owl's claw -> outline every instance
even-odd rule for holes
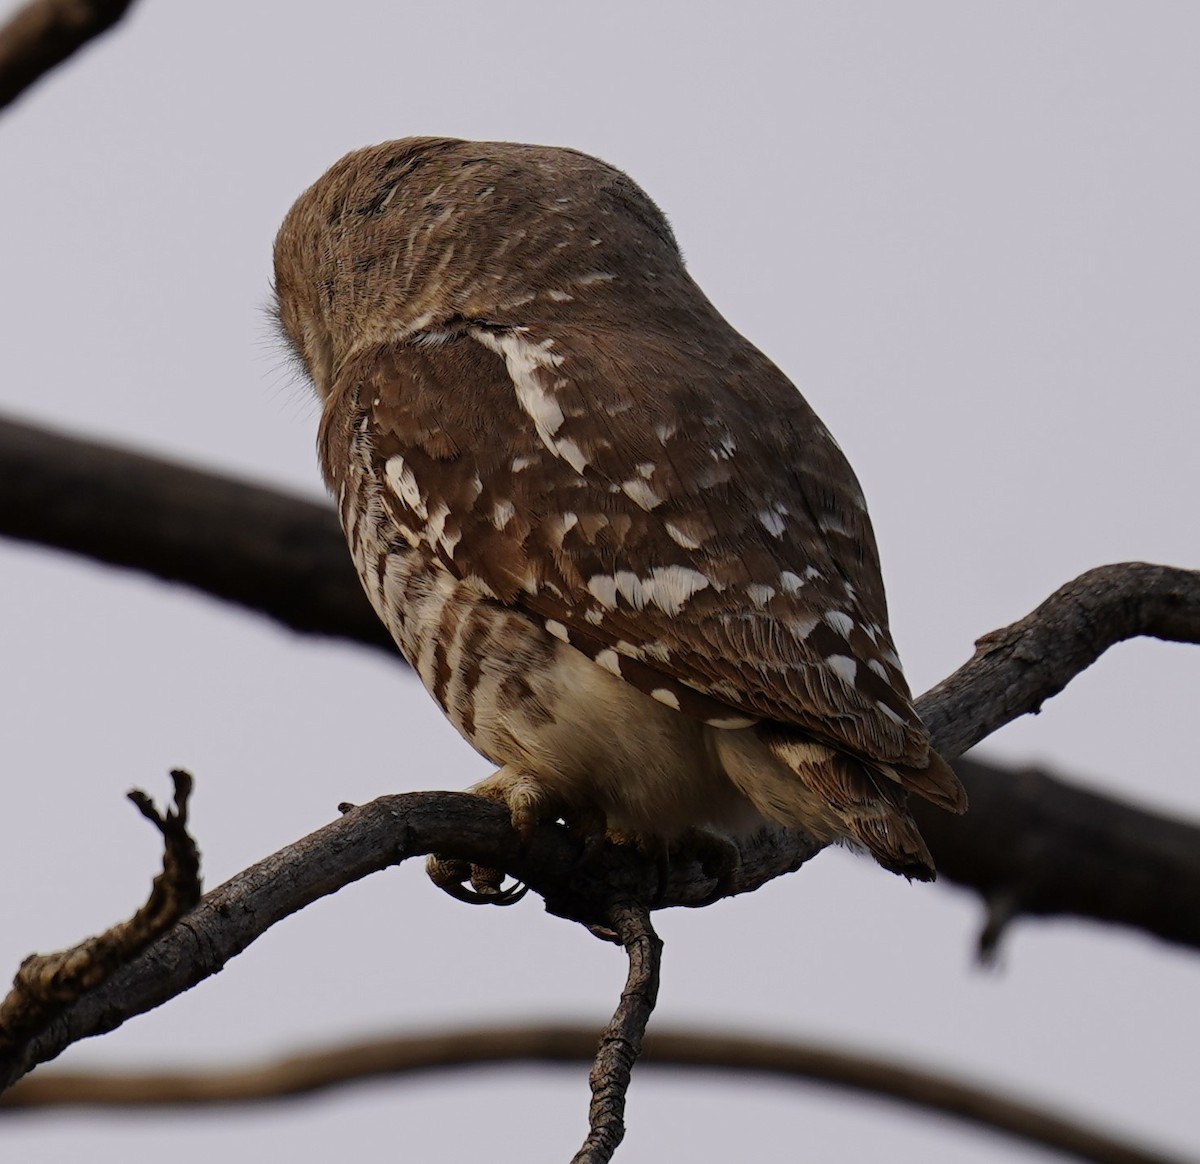
[[[516,881],[506,887],[502,884],[506,875],[501,871],[476,865],[461,859],[447,859],[432,855],[426,861],[426,873],[435,885],[452,897],[467,904],[505,906],[516,904],[526,895],[529,886]]]

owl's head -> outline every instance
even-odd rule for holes
[[[277,311],[282,330],[323,398],[329,395],[345,362],[373,345],[403,343],[445,325],[473,321],[517,325],[575,312],[573,288],[610,283],[628,293],[630,281],[659,283],[683,272],[681,255],[664,215],[630,177],[601,161],[573,150],[508,143],[478,143],[446,138],[411,137],[359,150],[344,156],[295,202],[276,237],[274,256]],[[589,311],[603,310],[603,296],[587,295]]]

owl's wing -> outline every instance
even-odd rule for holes
[[[563,325],[548,329],[450,324],[403,346],[374,349],[345,369],[342,379],[369,415],[376,467],[397,524],[427,541],[450,571],[545,622],[547,629],[663,703],[723,727],[765,719],[796,725],[820,740],[874,761],[921,766],[929,759],[928,735],[916,714],[889,634],[875,541],[857,480],[834,440],[784,375],[714,313],[700,345],[663,332]]]

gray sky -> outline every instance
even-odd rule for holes
[[[914,689],[922,691],[966,658],[977,635],[1018,617],[1082,569],[1120,559],[1197,563],[1200,153],[1200,8],[1187,2],[626,3],[142,3],[127,23],[0,117],[0,290],[5,360],[0,409],[316,494],[315,405],[289,371],[265,318],[272,236],[293,198],[347,149],[416,132],[572,145],[626,168],[669,213],[695,276],[731,321],[787,370],[837,436],[863,480],[879,535],[897,639]],[[140,902],[159,857],[154,836],[121,797],[133,783],[164,797],[172,764],[198,775],[195,822],[210,885],[331,818],[337,802],[426,787],[463,787],[487,771],[409,675],[364,651],[295,639],[259,620],[162,584],[0,542],[0,643],[7,829],[0,855],[0,967],[102,928]],[[985,1078],[1185,1151],[1197,1143],[1197,961],[1147,939],[1086,924],[1020,924],[996,974],[971,967],[979,905],[952,888],[911,886],[841,851],[747,898],[659,918],[667,949],[659,1020],[836,1039]],[[288,921],[192,994],[64,1057],[64,1065],[241,1060],[331,1037],[523,1017],[605,1020],[624,974],[621,955],[528,902],[511,911],[470,910],[432,890],[415,867],[374,877]],[[171,1156],[176,1161],[355,1158],[382,1149],[399,1160],[518,1162],[569,1159],[585,1129],[586,1070],[494,1070],[367,1088],[259,1115],[27,1119],[0,1127],[0,1151],[27,1162]],[[790,1159],[986,1164],[1032,1157],[1009,1143],[821,1091],[646,1072],[634,1081],[622,1162]],[[1199,656],[1183,647],[1141,642],[1116,649],[1033,718],[988,741],[991,756],[1044,761],[1150,805],[1200,816],[1194,742]]]

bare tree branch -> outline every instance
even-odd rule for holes
[[[265,614],[297,631],[337,636],[398,654],[361,592],[332,510],[314,502],[149,457],[0,419],[0,534],[66,550],[182,583]],[[963,819],[915,805],[941,874],[982,893],[997,918],[1014,902],[1021,913],[1077,915],[1134,926],[1166,939],[1200,949],[1200,915],[1191,904],[1200,899],[1200,828],[1077,788],[1038,770],[1015,772],[973,758],[957,764],[973,806]],[[1044,615],[1067,636],[1078,669],[1118,637],[1147,632],[1194,642],[1197,635],[1197,575],[1156,566],[1104,567],[1065,587],[1027,619],[984,639],[981,654],[919,702],[941,745],[955,753],[996,725],[990,706],[1015,715],[1034,708],[1070,678],[1065,669],[1048,674],[1046,640],[1036,629]],[[991,693],[952,704],[975,680]],[[1150,585],[1146,601],[1137,588]]]
[[[0,1117],[62,1107],[143,1108],[247,1104],[289,1098],[369,1079],[498,1063],[580,1063],[592,1060],[597,1038],[594,1028],[556,1025],[537,1025],[428,1032],[321,1048],[257,1066],[220,1071],[186,1072],[167,1070],[92,1073],[48,1072],[23,1080],[0,1100]],[[733,1072],[825,1084],[927,1110],[1096,1164],[1174,1164],[1167,1154],[1103,1132],[1028,1101],[1009,1096],[993,1085],[967,1082],[905,1063],[867,1056],[819,1044],[748,1037],[716,1031],[656,1030],[645,1037],[639,1071],[654,1067]]]
[[[918,707],[941,753],[952,760],[1014,718],[1034,712],[1116,643],[1142,635],[1186,644],[1200,642],[1200,572],[1143,563],[1120,563],[1090,570],[1063,586],[1025,618],[977,639],[975,655],[969,662],[922,697]]]
[[[161,814],[147,795],[137,789],[128,795],[140,812],[156,826],[164,840],[163,872],[154,879],[148,900],[131,918],[66,950],[51,955],[31,955],[23,961],[8,995],[0,1003],[0,1075],[19,1057],[24,1047],[39,1032],[46,1030],[56,1016],[107,980],[174,925],[200,898],[199,853],[187,829],[187,808],[193,782],[187,772],[173,771],[175,809]]]
[[[25,90],[88,43],[115,25],[131,6],[132,0],[32,0],[14,14],[0,30],[0,109],[9,104]]]
[[[711,900],[714,879],[696,862],[673,862],[667,887],[660,887],[658,863],[628,846],[608,846],[580,870],[581,844],[558,825],[542,825],[527,844],[513,831],[508,811],[498,803],[466,793],[432,792],[383,797],[358,808],[242,872],[207,895],[186,918],[95,989],[66,1008],[9,1060],[0,1061],[0,1092],[41,1062],[54,1058],[71,1043],[114,1029],[131,1017],[151,1010],[214,974],[280,920],[352,882],[414,856],[435,852],[510,871],[543,897],[549,911],[592,927],[609,926],[615,903],[649,900],[661,891],[661,906],[699,906]],[[749,892],[773,877],[797,868],[821,848],[802,835],[779,831],[764,834],[747,847],[742,865],[730,879],[728,893]]]
[[[625,948],[629,959],[629,975],[617,1009],[602,1035],[590,1074],[592,1097],[589,1113],[589,1132],[580,1150],[573,1158],[572,1164],[608,1164],[625,1135],[624,1110],[632,1069],[641,1052],[647,1024],[656,1003],[660,980],[662,943],[653,928],[648,910],[637,903],[623,902],[613,905],[607,920]]]

